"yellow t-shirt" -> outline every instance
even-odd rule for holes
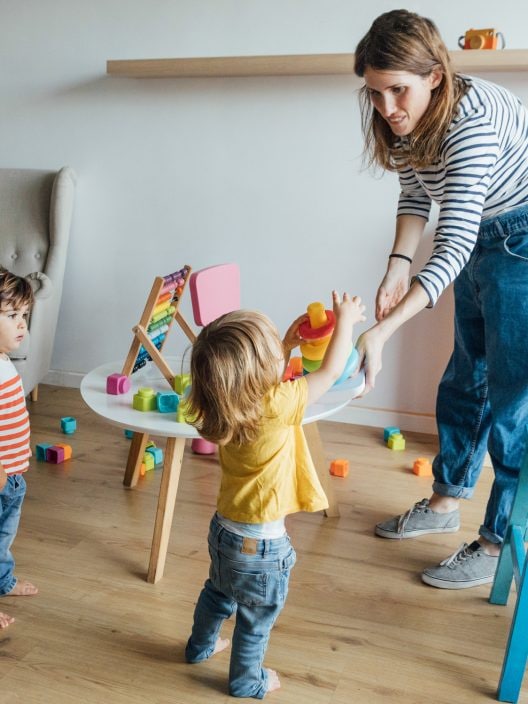
[[[291,382],[283,382],[274,387],[265,399],[260,433],[254,443],[240,446],[230,443],[219,448],[219,454],[222,476],[217,505],[218,512],[230,520],[247,523],[263,523],[278,520],[286,515],[300,511],[318,511],[328,507],[328,502],[316,472],[301,425],[307,402],[308,387],[306,379],[302,378]]]

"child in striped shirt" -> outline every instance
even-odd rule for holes
[[[27,332],[27,322],[33,299],[33,294],[29,281],[0,268],[0,596],[29,596],[37,593],[37,589],[30,581],[17,579],[13,573],[15,563],[10,549],[16,534],[26,487],[23,475],[29,467],[30,448],[29,441],[30,433],[29,420],[21,379],[8,355],[19,347]],[[14,618],[0,611],[0,630],[14,622]]]

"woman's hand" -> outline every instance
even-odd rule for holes
[[[365,388],[361,396],[365,395],[374,388],[376,376],[382,370],[382,352],[386,339],[379,325],[374,325],[373,327],[361,334],[356,343],[356,348],[359,355],[359,368],[363,368],[365,372]]]
[[[375,316],[377,321],[383,320],[403,298],[409,289],[409,263],[403,260],[393,259],[377,291]]]

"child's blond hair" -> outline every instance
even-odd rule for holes
[[[32,306],[34,302],[34,296],[32,288],[28,280],[12,273],[0,266],[0,308],[7,304],[13,307],[14,309],[18,309],[25,305]]]
[[[239,310],[224,315],[203,328],[192,347],[191,358],[191,391],[187,401],[193,426],[208,440],[221,444],[231,442],[241,445],[256,440],[263,411],[263,400],[267,393],[280,382],[283,356],[281,339],[275,325],[264,315],[255,311]]]

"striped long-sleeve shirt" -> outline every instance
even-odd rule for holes
[[[10,360],[0,358],[0,463],[8,475],[25,472],[29,467],[30,447],[30,430],[29,419],[21,379],[13,364]]]
[[[524,204],[528,204],[528,111],[510,91],[487,81],[464,75],[468,88],[459,104],[457,113],[445,137],[439,162],[430,167],[416,170],[408,167],[399,172],[401,191],[398,206],[398,215],[409,214],[421,216],[428,219],[432,200],[439,204],[439,215],[431,257],[416,277],[425,289],[433,306],[446,287],[455,279],[467,262],[475,245],[481,221]]]

